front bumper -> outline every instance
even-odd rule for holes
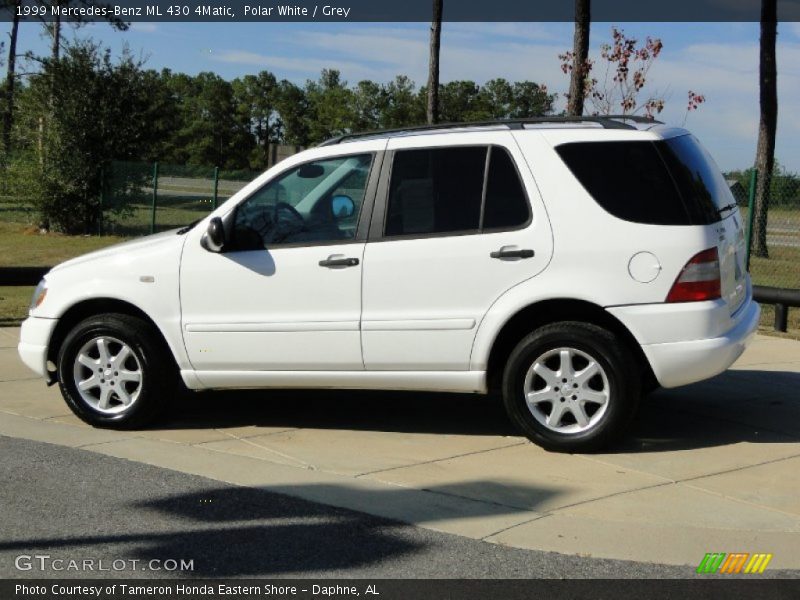
[[[760,315],[760,306],[751,300],[743,307],[734,327],[721,336],[707,339],[663,343],[643,344],[642,348],[660,385],[666,388],[670,388],[697,382],[714,376],[726,370],[740,357],[754,336],[758,326]]]
[[[22,324],[18,352],[24,364],[42,377],[49,379],[47,367],[47,355],[49,342],[58,320],[35,317],[28,317]]]

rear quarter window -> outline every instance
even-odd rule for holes
[[[660,225],[706,225],[720,220],[720,209],[727,205],[730,193],[714,162],[691,135],[662,141],[600,142],[569,143],[557,147],[556,151],[573,174],[599,205],[615,217],[631,222]]]
[[[562,159],[582,185],[601,207],[614,216],[627,221],[646,224],[671,225],[687,225],[691,223],[689,215],[662,158],[652,142],[599,142],[573,143],[559,146],[557,150]]]
[[[710,223],[718,221],[721,211],[735,203],[735,199],[717,165],[708,153],[692,135],[685,135],[657,143],[657,145],[694,220],[701,223]]]

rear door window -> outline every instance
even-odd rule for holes
[[[443,149],[426,149],[398,151],[393,162],[385,232],[386,236],[438,234],[479,230],[484,175],[487,147],[455,147]]]
[[[384,235],[388,237],[479,232],[485,230],[515,229],[526,225],[530,219],[529,203],[513,160],[506,149],[498,146],[479,146],[405,150],[396,151],[393,163]]]
[[[512,158],[506,149],[498,146],[493,146],[490,151],[490,159],[486,189],[486,195],[482,225],[484,230],[501,229],[513,229],[521,227],[530,220],[530,205],[521,180]]]

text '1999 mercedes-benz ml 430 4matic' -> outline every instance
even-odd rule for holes
[[[760,309],[752,299],[741,216],[724,179],[710,156],[689,132],[639,118],[589,117],[453,125],[343,136],[288,158],[263,174],[196,225],[132,241],[70,260],[52,269],[37,288],[18,348],[24,363],[59,387],[69,407],[83,420],[98,427],[135,428],[152,421],[180,389],[267,388],[339,388],[498,393],[513,423],[532,441],[553,451],[594,451],[619,439],[643,394],[659,386],[670,388],[709,378],[727,369],[741,354],[757,328]]]

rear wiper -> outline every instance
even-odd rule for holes
[[[732,203],[717,209],[718,214],[720,214],[728,210],[732,210],[738,207],[737,203]]]
[[[178,235],[182,235],[186,233],[199,223],[202,219],[198,219],[180,229],[175,233]]]

